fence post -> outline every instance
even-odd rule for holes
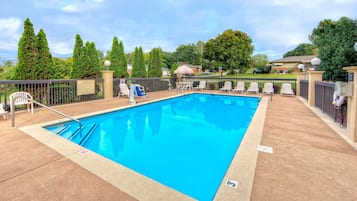
[[[309,78],[308,95],[308,105],[313,106],[315,106],[315,81],[322,81],[322,74],[325,72],[323,71],[308,71]]]
[[[102,70],[102,75],[104,82],[104,99],[109,99],[113,98],[113,72],[115,71],[105,70],[103,72]]]
[[[302,73],[298,73],[296,79],[296,96],[300,96],[300,91],[301,87],[300,86],[300,80],[302,80],[306,79],[306,72],[300,72]]]
[[[347,71],[349,74],[349,82],[353,82],[352,92],[352,96],[348,97],[347,100],[347,137],[354,142],[357,142],[357,82],[354,81],[354,76],[357,75],[357,66],[351,66],[349,67],[344,67],[343,69]]]

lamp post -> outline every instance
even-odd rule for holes
[[[109,70],[109,68],[111,64],[112,63],[108,60],[106,60],[105,59],[104,64],[106,68],[106,70]]]
[[[317,67],[320,65],[321,61],[319,58],[316,57],[311,60],[312,67],[313,65],[313,70],[317,70]]]
[[[302,72],[304,71],[304,64],[298,64],[298,66],[297,66],[301,73]]]

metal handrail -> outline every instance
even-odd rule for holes
[[[68,115],[58,111],[41,103],[34,100],[32,100],[26,97],[29,101],[31,101],[36,104],[41,106],[51,111],[56,113],[69,119],[78,123],[80,127],[80,129],[83,125],[79,120]],[[11,111],[12,121],[12,128],[15,128],[15,108],[14,110],[15,106],[14,103],[17,98],[21,98],[19,97],[15,97],[11,103],[12,105],[13,110]],[[20,97],[23,98],[25,97]]]

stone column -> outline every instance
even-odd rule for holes
[[[296,96],[300,96],[300,80],[302,80],[306,79],[306,72],[302,72],[297,74],[296,83]]]
[[[104,82],[104,87],[103,85],[104,93],[104,99],[109,99],[113,98],[113,72],[115,71],[105,70],[103,72],[102,70],[102,75]]]
[[[322,74],[325,72],[323,71],[308,71],[309,79],[308,77],[309,82],[308,93],[308,104],[311,106],[315,106],[315,81],[322,81]]]
[[[357,82],[353,80],[356,79],[357,71],[357,66],[353,66],[349,67],[344,67],[343,69],[347,71],[349,74],[349,82],[352,82],[352,96],[348,97],[347,100],[347,137],[354,142],[357,142]]]

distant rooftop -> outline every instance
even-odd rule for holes
[[[309,55],[305,56],[294,56],[286,57],[281,59],[270,61],[270,63],[311,63],[311,59],[312,59],[317,56],[315,55]]]

